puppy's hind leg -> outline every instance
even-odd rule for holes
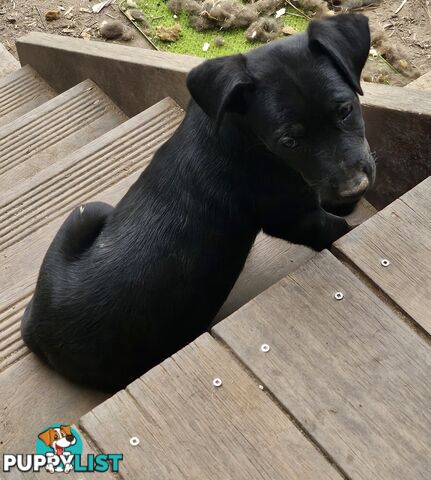
[[[101,232],[109,215],[115,208],[103,202],[93,202],[80,206],[74,210],[65,221],[60,229],[54,242],[61,240],[58,246],[62,252],[68,259],[72,259],[90,248]]]

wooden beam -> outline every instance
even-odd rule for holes
[[[431,351],[429,343],[396,314],[352,273],[328,252],[323,252],[213,328],[213,332],[223,341],[275,396],[299,423],[343,470],[348,478],[382,480],[428,479],[431,468],[430,447],[431,416],[429,410],[431,399]],[[261,344],[269,344],[270,350],[265,354],[261,349]],[[336,301],[335,294],[339,290],[345,297]]]

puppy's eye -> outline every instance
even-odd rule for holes
[[[298,145],[297,141],[294,138],[286,136],[284,137],[282,137],[280,141],[284,147],[292,149],[297,147]]]
[[[338,109],[338,112],[341,119],[344,120],[349,117],[353,109],[353,107],[352,103],[348,102],[344,102],[346,103],[341,104]]]

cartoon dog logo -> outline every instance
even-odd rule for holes
[[[70,453],[65,450],[75,444],[77,440],[73,433],[72,433],[70,425],[61,425],[57,427],[51,427],[39,434],[38,437],[44,444],[53,450],[53,455],[61,456],[62,455],[70,455]],[[54,468],[53,464],[48,464],[46,468],[50,473],[54,473],[54,471],[68,473],[73,468],[71,464],[67,464],[63,467]]]

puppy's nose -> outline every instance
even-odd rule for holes
[[[369,180],[367,174],[361,174],[361,176],[356,179],[349,184],[346,188],[340,191],[339,195],[341,198],[358,197],[364,193],[369,186]]]
[[[66,435],[66,440],[70,442],[72,442],[74,439],[75,438],[74,435]]]

